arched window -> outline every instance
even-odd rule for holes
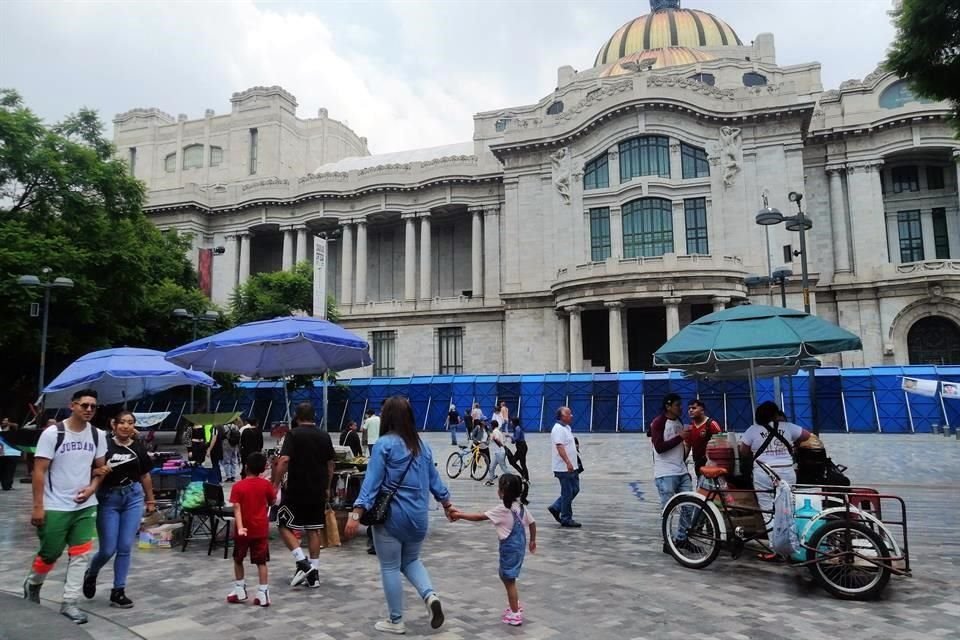
[[[217,146],[210,146],[210,159],[209,166],[213,167],[218,166],[222,164],[223,158],[223,151],[221,147]]]
[[[623,241],[624,258],[660,256],[673,251],[672,205],[669,200],[659,198],[644,198],[627,203],[622,207]]]
[[[710,175],[707,154],[704,149],[683,143],[681,144],[682,177],[685,179],[707,177]]]
[[[708,73],[699,73],[691,76],[688,78],[691,80],[712,86],[715,86],[715,75]]]
[[[759,86],[767,86],[767,78],[761,74],[754,72],[749,72],[744,74],[743,75],[743,84],[748,87]]]
[[[164,165],[165,171],[171,173],[176,171],[176,153],[172,153],[165,156]]]
[[[183,153],[183,169],[201,168],[203,165],[203,145],[199,144],[184,146]]]
[[[620,169],[621,183],[636,177],[653,175],[670,178],[669,138],[662,136],[643,136],[622,142],[619,146]]]
[[[930,103],[934,101],[914,94],[905,80],[899,80],[882,91],[878,100],[880,108],[889,109],[898,108],[912,102],[923,103]]]
[[[546,113],[549,115],[554,115],[562,113],[564,109],[564,103],[561,101],[556,101],[547,108]]]
[[[605,188],[609,186],[608,156],[605,151],[603,154],[585,164],[584,169],[584,190],[601,188]]]
[[[938,315],[919,319],[909,330],[907,338],[909,364],[950,365],[960,365],[960,327],[949,319]]]

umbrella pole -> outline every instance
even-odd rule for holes
[[[328,371],[324,370],[322,378],[322,382],[323,386],[322,391],[322,407],[323,411],[322,418],[322,430],[327,431],[328,429]]]
[[[749,388],[751,403],[751,407],[752,411],[755,411],[757,406],[756,400],[755,381],[755,375],[754,362],[751,358],[749,368]]]

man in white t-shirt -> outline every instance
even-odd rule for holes
[[[373,409],[368,409],[366,413],[366,418],[363,423],[362,428],[366,435],[368,457],[371,454],[373,446],[379,438],[380,430],[380,418]]]
[[[24,598],[38,604],[40,590],[46,577],[66,547],[69,557],[60,612],[74,623],[85,624],[88,618],[77,606],[96,530],[97,499],[95,493],[103,476],[92,474],[93,469],[103,466],[107,447],[106,436],[98,432],[89,422],[97,408],[97,393],[88,389],[73,393],[70,416],[60,424],[45,428],[37,444],[32,481],[33,503],[31,522],[37,529],[42,545],[23,584]]]
[[[739,444],[741,459],[753,459],[757,452],[770,435],[772,429],[776,429],[781,437],[773,436],[768,444],[754,461],[752,476],[759,506],[768,522],[772,519],[774,496],[773,492],[774,486],[773,478],[755,463],[759,461],[770,467],[775,474],[792,485],[796,483],[796,476],[792,448],[810,437],[810,432],[793,423],[779,421],[780,410],[775,403],[768,401],[758,406],[755,413],[755,422],[744,433]],[[789,449],[786,443],[791,444]]]
[[[571,409],[564,406],[557,409],[556,416],[557,421],[551,430],[551,449],[552,469],[560,484],[561,494],[548,510],[554,518],[562,527],[577,528],[583,526],[573,518],[572,503],[580,489],[579,475],[576,467],[577,453],[576,444],[571,427],[573,416]]]
[[[650,423],[650,435],[654,450],[654,478],[662,510],[673,496],[679,493],[692,490],[692,483],[686,463],[687,448],[684,440],[691,432],[691,427],[681,422],[682,405],[679,395],[670,392],[662,400],[662,413]],[[679,545],[686,545],[686,522],[682,517],[676,536],[675,543]],[[670,553],[665,539],[663,552]]]

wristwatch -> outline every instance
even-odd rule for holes
[[[360,515],[356,512],[351,512],[349,515],[350,519],[355,521],[359,521],[360,517]]]

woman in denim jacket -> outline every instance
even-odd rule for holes
[[[409,580],[425,603],[433,629],[443,625],[444,617],[440,601],[433,589],[429,574],[420,559],[421,546],[427,532],[430,494],[442,504],[448,517],[452,508],[449,491],[441,479],[434,464],[431,449],[417,434],[413,410],[407,398],[395,396],[386,400],[381,413],[381,435],[373,448],[362,487],[346,527],[346,537],[353,537],[359,531],[359,520],[363,513],[372,507],[377,495],[384,486],[399,486],[390,505],[388,520],[383,525],[373,525],[373,535],[390,619],[377,622],[375,628],[381,632],[405,634],[401,574]]]

